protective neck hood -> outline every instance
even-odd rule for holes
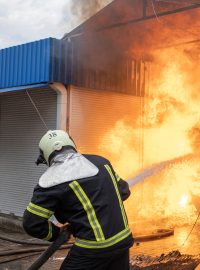
[[[97,175],[99,171],[99,169],[92,163],[82,155],[78,153],[71,149],[63,152],[57,155],[52,159],[51,164],[51,165],[46,171],[40,178],[39,181],[39,185],[43,188],[48,188],[62,183],[80,179]]]

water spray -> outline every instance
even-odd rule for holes
[[[147,178],[159,172],[167,167],[167,166],[175,164],[178,162],[188,159],[190,159],[194,156],[192,154],[188,154],[171,160],[166,161],[156,164],[151,167],[146,169],[139,174],[128,180],[127,181],[130,187],[131,187],[137,184]],[[182,249],[189,238],[195,227],[200,217],[200,210],[197,215],[197,217],[190,231],[180,247]],[[184,196],[182,199],[181,203],[185,204],[186,197]]]
[[[140,173],[132,178],[128,180],[127,181],[130,187],[135,185],[141,181],[161,171],[170,165],[177,164],[175,163],[180,162],[187,159],[191,159],[193,156],[192,154],[188,154],[188,155],[181,156],[174,159],[169,160],[158,163],[144,170]]]

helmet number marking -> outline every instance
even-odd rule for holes
[[[52,138],[57,136],[56,132],[53,132],[48,134],[49,135],[49,139],[53,139]]]

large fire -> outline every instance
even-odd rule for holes
[[[200,109],[199,104],[200,98],[199,91],[200,85],[199,81],[200,67],[197,65],[200,57],[200,47],[195,45],[184,47],[171,48],[154,51],[152,55],[151,70],[148,95],[140,98],[143,105],[141,109],[141,113],[136,121],[124,119],[119,119],[113,128],[106,133],[99,148],[112,159],[114,166],[122,177],[127,179],[141,172],[146,168],[154,164],[159,164],[164,161],[168,161],[167,165],[160,171],[153,175],[143,179],[139,184],[132,188],[132,194],[131,198],[126,205],[131,222],[141,218],[167,222],[168,225],[178,225],[189,224],[193,222],[200,204],[200,165],[199,161],[200,119]],[[109,140],[112,144],[105,144]]]
[[[190,197],[186,194],[184,194],[181,198],[179,202],[179,205],[184,208],[185,208],[188,202],[188,197]]]

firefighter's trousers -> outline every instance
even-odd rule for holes
[[[129,249],[109,255],[107,254],[99,256],[100,255],[94,256],[86,256],[77,252],[77,250],[72,248],[68,255],[63,262],[61,266],[60,270],[129,270]]]

